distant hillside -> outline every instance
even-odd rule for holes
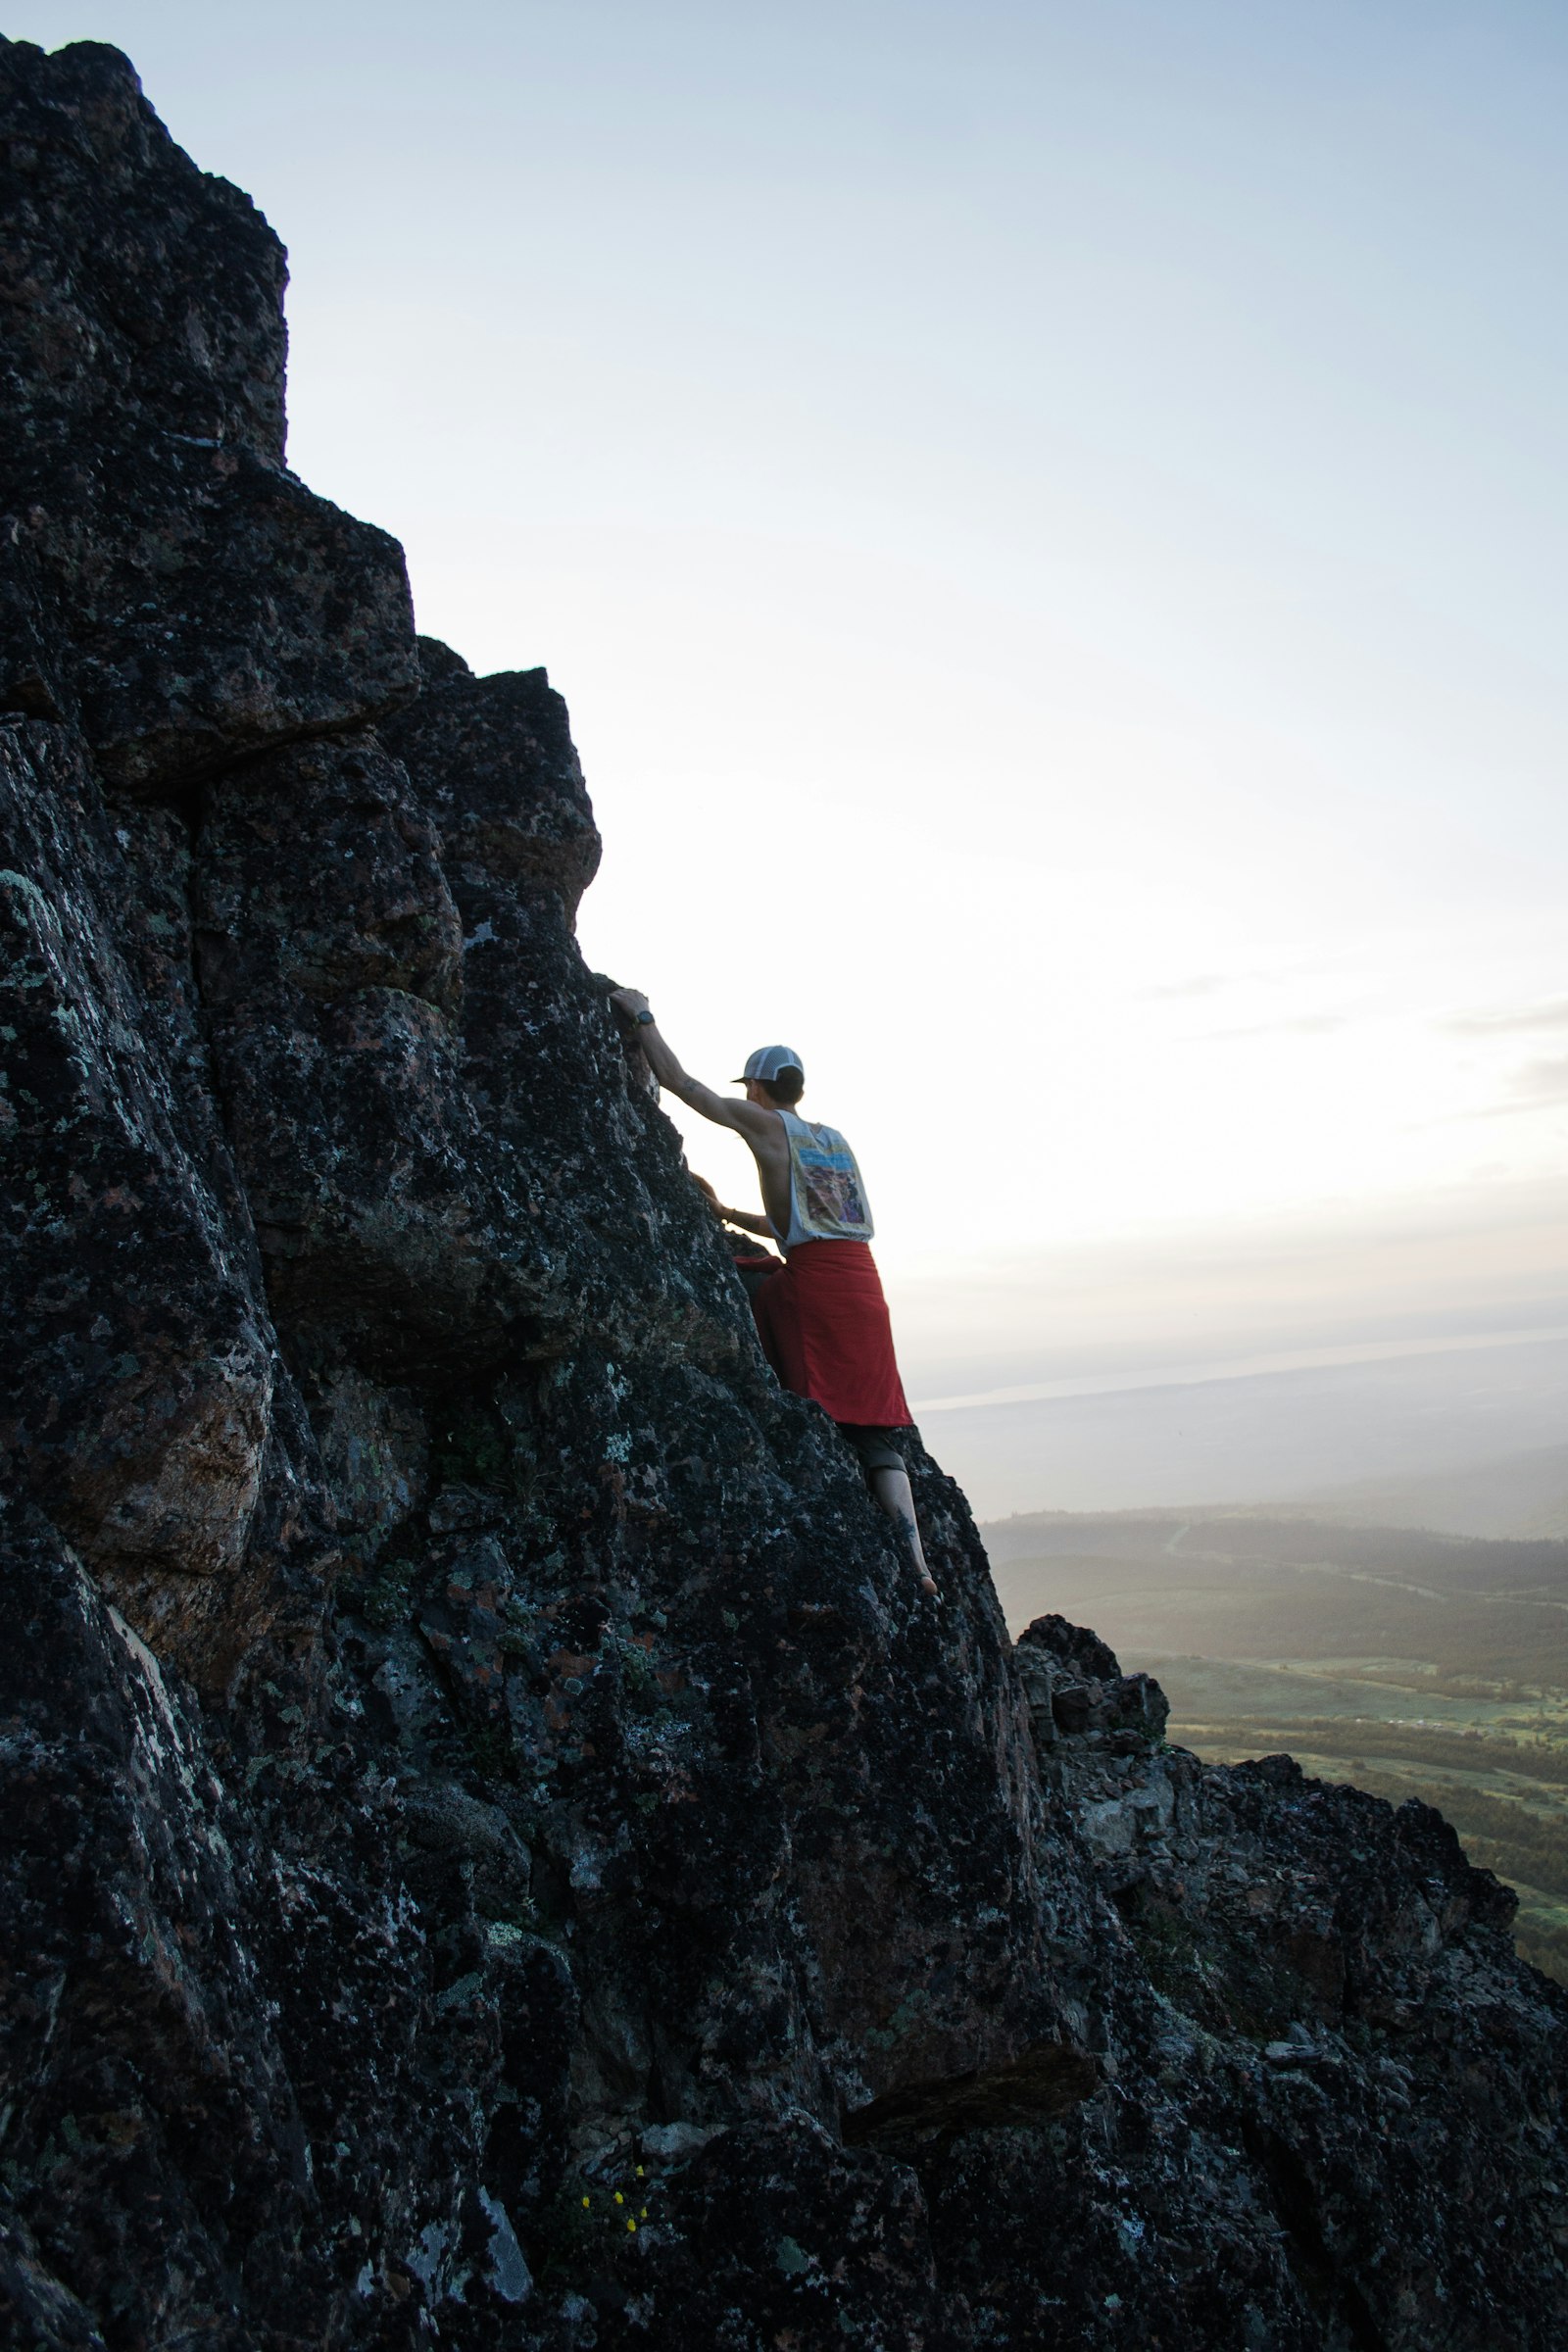
[[[1293,1509],[1385,1525],[1428,1522],[1450,1532],[1480,1535],[1568,1534],[1561,1507],[1568,1493],[1568,1340],[1552,1338],[1281,1372],[1119,1386],[1026,1401],[941,1405],[916,1411],[925,1437],[989,1519],[1051,1502],[1080,1513],[1198,1503]]]
[[[1298,1498],[1314,1518],[1400,1527],[1420,1527],[1464,1536],[1515,1538],[1568,1537],[1568,1443],[1504,1455],[1450,1471],[1384,1479],[1371,1478],[1321,1488]]]

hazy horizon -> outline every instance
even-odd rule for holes
[[[965,1491],[982,1522],[1042,1512],[1278,1505],[1340,1516],[1352,1490],[1362,1498],[1349,1516],[1367,1524],[1407,1523],[1497,1536],[1568,1533],[1568,1333],[1270,1372],[1207,1376],[1195,1366],[1179,1379],[1140,1383],[1135,1375],[1030,1401],[949,1405],[920,1415],[925,1441]]]
[[[418,621],[480,668],[545,665],[567,699],[607,849],[581,923],[589,962],[646,989],[689,1066],[722,1084],[752,1046],[782,1037],[808,1062],[808,1107],[850,1131],[866,1170],[910,1396],[935,1400],[1568,1326],[1568,984],[1560,952],[1568,849],[1561,246],[1568,214],[1568,20],[1548,8],[1152,6],[866,6],[761,14],[615,0],[215,14],[187,0],[20,0],[13,37],[109,39],[127,51],[176,140],[250,191],[291,249],[290,461],[310,484],[406,542]],[[1127,1498],[1179,1450],[1161,1404],[1143,1435],[1102,1396],[932,1410],[926,1434],[986,1509],[1047,1507],[1071,1467],[1070,1423],[1108,1479],[1120,1414]],[[1451,1370],[1383,1378],[1391,1467],[1428,1387],[1450,1448],[1493,1428]],[[1260,1411],[1315,1399],[1312,1439],[1257,1433],[1269,1460],[1325,1444],[1353,1366],[1257,1375]],[[694,1166],[748,1201],[754,1181],[739,1144],[679,1114]],[[1557,1409],[1553,1355],[1519,1347],[1518,1432]]]

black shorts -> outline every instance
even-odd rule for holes
[[[894,1432],[876,1426],[838,1423],[840,1433],[856,1453],[867,1475],[880,1470],[906,1471],[906,1461],[891,1441]]]

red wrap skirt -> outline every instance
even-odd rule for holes
[[[764,1354],[787,1390],[817,1401],[836,1423],[899,1429],[911,1423],[894,1352],[889,1313],[874,1259],[866,1243],[823,1239],[795,1247],[782,1267],[758,1288],[752,1302]]]

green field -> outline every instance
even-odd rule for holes
[[[1197,1513],[1042,1514],[984,1529],[1004,1604],[1014,1631],[1047,1610],[1094,1627],[1117,1651],[1125,1668],[1153,1672],[1172,1700],[1171,1738],[1217,1762],[1287,1750],[1316,1777],[1348,1781],[1396,1802],[1415,1794],[1447,1814],[1472,1856],[1520,1891],[1519,1948],[1539,1966],[1568,1984],[1568,1542],[1489,1542],[1237,1511]]]

